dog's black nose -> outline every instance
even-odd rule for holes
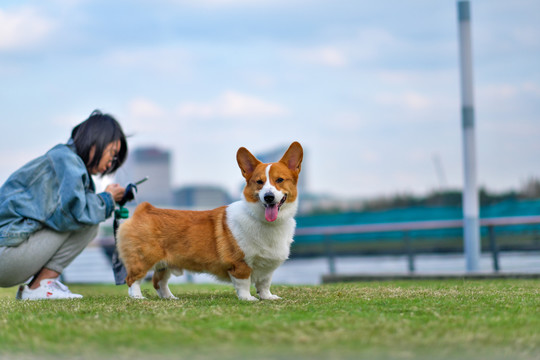
[[[275,198],[274,194],[273,194],[269,192],[264,195],[264,201],[269,204],[274,202]]]

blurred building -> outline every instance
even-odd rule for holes
[[[141,147],[130,151],[126,162],[116,176],[116,181],[123,185],[131,182],[135,182],[147,176],[149,180],[138,186],[137,198],[137,202],[147,201],[158,206],[168,206],[172,205],[173,201],[171,182],[171,156],[169,151],[163,150],[156,147]]]
[[[208,185],[209,186],[201,185],[195,186],[188,186],[180,188],[174,191],[173,198],[173,204],[175,207],[192,209],[197,210],[204,210],[216,208],[231,203],[232,200],[228,193],[221,187]]]

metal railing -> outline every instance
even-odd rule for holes
[[[324,237],[325,250],[328,261],[330,274],[335,274],[335,255],[331,238],[334,235],[375,233],[395,232],[399,231],[404,232],[404,237],[409,272],[415,272],[415,267],[414,260],[415,254],[410,237],[407,232],[412,231],[442,229],[463,228],[463,219],[455,220],[443,220],[421,221],[353,225],[305,227],[296,229],[296,236],[318,235]],[[480,226],[488,228],[489,247],[492,254],[494,272],[500,271],[499,258],[499,251],[496,240],[495,227],[502,226],[536,224],[540,224],[540,216],[518,216],[516,217],[508,217],[486,218],[480,219]]]

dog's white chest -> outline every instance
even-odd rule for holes
[[[227,224],[241,249],[245,255],[245,259],[247,264],[254,269],[258,268],[275,269],[289,257],[290,248],[293,238],[296,223],[293,217],[281,219],[276,223],[268,223],[263,220],[262,221],[252,216],[249,212],[248,205],[242,201],[238,201],[228,206],[227,211]]]

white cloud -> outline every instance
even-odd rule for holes
[[[511,100],[524,95],[540,98],[540,86],[533,82],[527,82],[523,83],[504,83],[484,85],[478,88],[479,96],[485,100],[489,99],[491,101],[495,102]]]
[[[79,117],[75,115],[57,115],[59,116],[54,116],[52,119],[52,123],[57,126],[66,128],[73,127],[84,120]]]
[[[513,84],[499,84],[495,85],[489,85],[480,87],[479,90],[480,96],[493,100],[498,101],[511,99],[515,97],[518,93],[518,88]]]
[[[418,70],[412,69],[401,70],[379,69],[375,74],[384,84],[392,87],[401,86],[405,88],[409,88],[412,86],[421,86],[428,87],[433,90],[438,88],[445,89],[441,84],[455,83],[457,87],[459,79],[459,73],[457,69],[440,69],[432,70],[422,69]]]
[[[423,110],[427,109],[431,107],[433,103],[430,97],[426,96],[426,95],[411,91],[407,91],[400,93],[381,93],[375,96],[375,101],[379,104],[386,106],[395,106],[403,108],[409,110]]]
[[[516,27],[512,32],[513,37],[515,41],[518,45],[526,48],[533,47],[538,47],[540,44],[540,40],[538,37],[538,31],[539,29],[537,25],[533,26],[526,26]]]
[[[399,39],[387,30],[380,28],[363,28],[358,30],[355,37],[351,39],[349,45],[354,53],[355,58],[362,60],[372,60],[378,58],[388,53],[411,45]]]
[[[259,0],[255,1],[251,0],[199,0],[195,1],[191,0],[168,0],[172,3],[184,6],[189,6],[206,8],[211,9],[218,9],[238,7],[246,8],[261,7],[281,7],[291,5],[291,0]],[[305,1],[300,1],[296,0],[295,3],[301,4]]]
[[[426,120],[430,117],[440,118],[449,112],[458,111],[459,105],[458,72],[445,69],[443,70],[383,70],[376,72],[376,78],[377,87],[373,92],[373,100],[375,104],[394,109],[398,112],[413,114],[415,122],[421,119],[417,117],[421,111],[424,116],[429,115]]]
[[[131,116],[137,118],[154,119],[163,117],[165,114],[165,112],[159,105],[152,101],[145,98],[139,97],[139,98],[132,99],[128,105],[128,109]]]
[[[414,54],[427,54],[435,52],[446,54],[449,48],[454,49],[453,43],[443,42],[431,45],[428,52],[424,43],[415,39],[410,39],[401,34],[395,34],[388,30],[381,28],[360,27],[350,30],[344,35],[337,37],[316,46],[308,47],[289,48],[284,50],[285,57],[293,60],[308,64],[313,64],[336,68],[352,67],[361,62],[365,68],[368,64],[379,69],[384,66],[380,61],[388,62],[388,58],[397,61],[406,57],[410,58]]]
[[[151,47],[117,50],[105,56],[104,61],[107,65],[110,65],[124,69],[134,69],[146,72],[150,70],[167,74],[185,72],[191,62],[191,58],[188,52],[175,46],[170,47]]]
[[[130,134],[137,134],[139,138],[145,138],[140,134],[154,134],[159,133],[164,129],[171,129],[171,131],[175,131],[180,124],[176,124],[173,117],[168,110],[151,100],[143,97],[136,97],[127,103],[127,115],[120,117],[123,119],[122,123],[125,131]]]
[[[253,72],[248,72],[245,76],[245,80],[249,83],[259,88],[263,88],[266,89],[274,87],[276,84],[276,77],[265,73]]]
[[[203,118],[222,117],[228,118],[233,117],[240,118],[277,116],[286,114],[287,110],[281,105],[267,101],[251,95],[242,94],[234,91],[226,91],[217,98],[209,102],[204,103],[194,102],[189,102],[183,103],[178,107],[177,114],[181,117]]]
[[[54,23],[50,20],[38,14],[36,9],[29,7],[25,7],[11,12],[0,10],[0,50],[13,50],[29,48],[37,44],[41,44],[53,31],[55,27]]]
[[[331,67],[343,67],[347,65],[349,61],[344,51],[333,46],[322,46],[322,47],[295,49],[286,51],[294,60],[303,62],[304,63],[320,65]]]
[[[540,98],[540,84],[535,83],[531,82],[527,82],[520,85],[523,91],[533,96]]]
[[[353,132],[357,131],[365,126],[367,122],[361,114],[352,112],[341,112],[334,115],[329,122],[327,123],[331,125],[332,129],[336,129],[338,131]]]

